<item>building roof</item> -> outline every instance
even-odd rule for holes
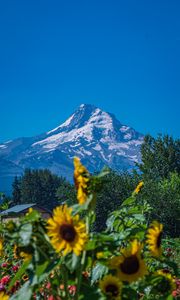
[[[10,214],[13,213],[18,213],[23,211],[31,207],[36,205],[36,203],[30,203],[32,204],[27,204],[17,205],[10,208],[4,211],[0,212],[0,215],[8,215],[10,212]]]

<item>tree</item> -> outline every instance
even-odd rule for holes
[[[150,179],[159,180],[163,178],[167,178],[171,172],[176,172],[180,174],[180,139],[175,140],[171,137],[167,135],[163,136],[159,135],[156,139],[149,135],[144,137],[144,143],[142,144],[141,149],[142,163],[138,165],[140,170],[143,174],[144,179]]]
[[[34,195],[33,176],[33,174],[31,170],[32,169],[26,169],[23,176],[22,175],[21,182],[21,203],[33,203],[35,202]]]
[[[0,211],[3,210],[7,210],[10,206],[12,204],[12,200],[11,197],[5,195],[4,193],[0,192]]]
[[[21,202],[21,179],[16,176],[15,175],[14,182],[12,184],[12,191],[13,189],[12,196],[12,200],[14,205],[20,204]]]
[[[119,174],[114,171],[111,171],[103,180],[102,184],[102,188],[98,195],[97,194],[96,209],[96,215],[95,230],[98,231],[104,230],[106,226],[106,222],[107,218],[110,213],[111,212],[118,209],[118,208],[125,199],[130,196],[137,184],[140,180],[140,176],[135,172],[131,174],[127,172],[123,172]]]
[[[138,197],[148,202],[152,208],[151,216],[149,221],[157,220],[163,224],[165,234],[166,234],[172,237],[178,237],[180,234],[180,217],[179,219],[180,213],[180,176],[176,173],[170,173],[168,178],[163,179],[159,181],[150,180],[146,181],[144,187]]]
[[[3,203],[3,202],[5,198],[5,194],[2,192],[0,192],[0,204]]]
[[[21,177],[20,192],[21,196],[20,199],[20,203],[35,203],[39,205],[40,206],[45,207],[49,209],[53,209],[54,207],[58,205],[58,198],[56,193],[58,188],[66,184],[68,190],[68,185],[63,177],[58,177],[58,176],[53,174],[48,170],[47,169],[43,170],[36,170],[26,169],[23,176]],[[16,184],[13,185],[13,194],[16,194],[17,186],[17,181],[16,179]]]
[[[68,205],[72,205],[77,202],[76,195],[76,190],[74,186],[75,185],[72,185],[64,178],[59,186],[57,190],[56,195],[58,199],[58,203],[61,204],[63,204],[65,201]]]

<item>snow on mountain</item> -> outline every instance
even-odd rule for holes
[[[0,145],[0,159],[4,159],[14,164],[22,170],[28,167],[33,168],[48,168],[53,172],[71,179],[72,177],[73,164],[72,160],[74,156],[79,156],[91,172],[101,169],[105,165],[116,170],[127,170],[132,168],[136,162],[140,162],[140,147],[143,141],[143,135],[137,132],[132,128],[124,125],[119,122],[114,115],[101,110],[93,105],[86,104],[82,104],[64,123],[45,133],[31,138],[21,138],[1,144]],[[1,170],[0,177],[1,179]]]

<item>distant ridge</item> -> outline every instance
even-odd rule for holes
[[[135,163],[140,161],[140,147],[143,141],[143,135],[132,128],[122,124],[113,114],[106,112],[91,104],[81,104],[78,108],[66,121],[55,128],[47,132],[37,136],[28,138],[20,138],[0,144],[0,190],[6,190],[10,189],[10,185],[15,175],[22,175],[24,168],[49,168],[52,172],[72,180],[73,168],[73,157],[76,156],[80,157],[82,161],[88,168],[92,172],[99,170],[105,165],[116,170],[129,170],[133,167]]]

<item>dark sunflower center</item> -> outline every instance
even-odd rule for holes
[[[132,256],[125,258],[125,260],[120,264],[120,268],[123,273],[130,275],[136,273],[139,269],[139,261],[136,255],[132,255]]]
[[[157,238],[157,246],[159,249],[161,245],[162,233],[162,232],[160,232]]]
[[[107,285],[105,289],[106,293],[109,293],[113,296],[117,296],[118,294],[118,287],[116,285],[110,284],[108,285]]]
[[[63,239],[68,242],[73,242],[76,236],[76,232],[74,228],[71,224],[65,224],[61,226],[60,229],[60,234],[62,238]]]
[[[162,293],[166,293],[170,291],[171,291],[171,285],[169,280],[165,278],[163,278],[163,279],[158,285],[158,290]]]

